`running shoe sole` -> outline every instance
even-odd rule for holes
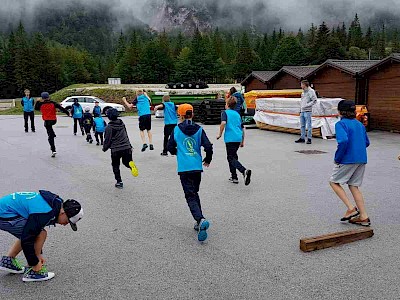
[[[52,153],[51,157],[55,158],[53,157],[55,157],[57,153],[55,152],[53,153]]]
[[[134,162],[132,161],[128,163],[130,164],[129,165],[131,169],[131,172],[134,177],[138,177],[139,173],[138,174],[138,170]]]
[[[43,281],[47,281],[55,277],[55,273],[51,272],[48,272],[48,276],[46,277],[41,278],[39,279],[29,278],[23,277],[22,281],[24,282],[28,282]]]
[[[205,219],[201,220],[200,224],[199,224],[198,241],[202,242],[206,240],[208,236],[207,231],[208,230],[210,225],[208,220],[203,220]]]
[[[247,170],[245,174],[245,185],[248,186],[250,184],[251,180],[252,171],[251,170]]]
[[[0,270],[3,271],[14,274],[23,274],[24,272],[23,268],[21,271],[13,270],[8,268],[2,267],[0,265]]]
[[[352,214],[350,216],[341,218],[341,222],[349,221],[350,220],[355,217],[359,216],[360,212],[358,211],[357,211]]]

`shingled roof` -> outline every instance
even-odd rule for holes
[[[326,62],[322,64],[319,68],[314,71],[317,72],[327,66],[330,66],[337,69],[354,76],[360,73],[374,65],[380,62],[379,60],[327,60]]]
[[[368,73],[377,69],[381,66],[394,61],[400,62],[400,53],[393,53],[388,57],[382,60],[376,61],[375,60],[375,64],[374,64],[360,72],[360,75],[364,75],[364,74]]]
[[[242,85],[246,85],[251,78],[253,77],[259,80],[264,83],[265,83],[271,80],[279,71],[253,71],[250,75],[245,78],[241,83]]]
[[[309,75],[319,68],[319,65],[315,65],[313,66],[284,66],[280,71],[286,72],[287,73],[299,79],[300,80],[307,77]]]

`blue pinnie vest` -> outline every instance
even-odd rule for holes
[[[101,133],[103,133],[105,131],[105,127],[103,118],[101,117],[97,117],[95,118],[94,119],[95,126],[96,128],[96,132]]]
[[[99,106],[95,106],[93,109],[93,115],[96,114],[102,115],[101,114],[101,107]]]
[[[202,165],[201,144],[202,128],[199,129],[193,136],[189,136],[183,133],[179,126],[176,126],[174,130],[174,138],[177,144],[177,169],[178,173],[192,171],[202,171],[203,169]]]
[[[81,105],[74,105],[74,109],[73,118],[76,119],[81,119],[83,116],[83,110]]]
[[[137,104],[136,104],[139,116],[148,115],[150,115],[151,114],[150,107],[149,99],[144,95],[140,95],[137,99]]]
[[[177,114],[176,110],[175,105],[173,102],[165,102],[164,105],[164,121],[165,125],[168,125],[177,124]]]
[[[23,104],[23,108],[24,112],[33,112],[34,110],[34,106],[33,104],[34,100],[31,96],[31,98],[24,97],[22,98]]]
[[[225,143],[238,142],[242,142],[243,136],[242,121],[240,115],[236,110],[228,109],[224,112],[227,114],[227,120],[226,124],[224,137]]]
[[[51,211],[52,207],[40,193],[34,192],[17,192],[0,198],[0,218],[9,218],[17,216],[21,216],[27,220],[30,214],[41,213],[47,213]]]

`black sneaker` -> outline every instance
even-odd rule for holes
[[[78,135],[76,134],[78,133],[74,133],[74,136]]]
[[[143,148],[142,146],[141,152],[144,152],[148,147],[148,145],[147,144],[143,144]]]
[[[150,150],[154,150],[154,147],[151,143],[150,146]]]
[[[123,183],[121,182],[117,182],[115,185],[116,188],[121,189],[123,188]]]
[[[85,134],[82,130],[82,136],[86,135]]]
[[[235,178],[235,179],[231,177],[230,179],[229,177],[229,181],[235,184],[238,184],[239,182],[237,178]]]
[[[312,143],[311,139],[308,139],[306,143],[307,144],[312,144]]]
[[[28,130],[25,130],[25,133],[28,133]]]
[[[295,143],[305,143],[305,140],[301,138],[297,140],[296,139]]]
[[[159,155],[164,156],[168,156],[168,153],[164,152],[163,152]]]
[[[246,170],[243,175],[244,176],[245,184],[246,186],[250,184],[251,180],[252,171],[250,170]]]
[[[34,133],[36,132],[35,129],[32,129],[31,132]]]
[[[98,142],[97,141],[96,146],[99,146],[101,144]]]

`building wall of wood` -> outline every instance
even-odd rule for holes
[[[352,76],[337,69],[328,66],[328,67],[322,69],[316,74],[309,78],[309,81],[314,85],[314,89],[318,92],[320,97],[331,98],[342,98],[355,101],[356,91],[356,79]]]
[[[296,89],[300,88],[300,80],[295,77],[291,75],[286,73],[282,73],[282,74],[277,76],[271,83],[272,87],[272,89],[277,90],[292,89]]]
[[[386,66],[369,76],[368,93],[367,107],[370,113],[371,128],[375,129],[400,132],[400,63],[395,62],[392,64],[387,64]]]
[[[245,87],[245,91],[248,92],[254,90],[265,90],[269,89],[268,86],[268,85],[253,77],[250,81]]]

